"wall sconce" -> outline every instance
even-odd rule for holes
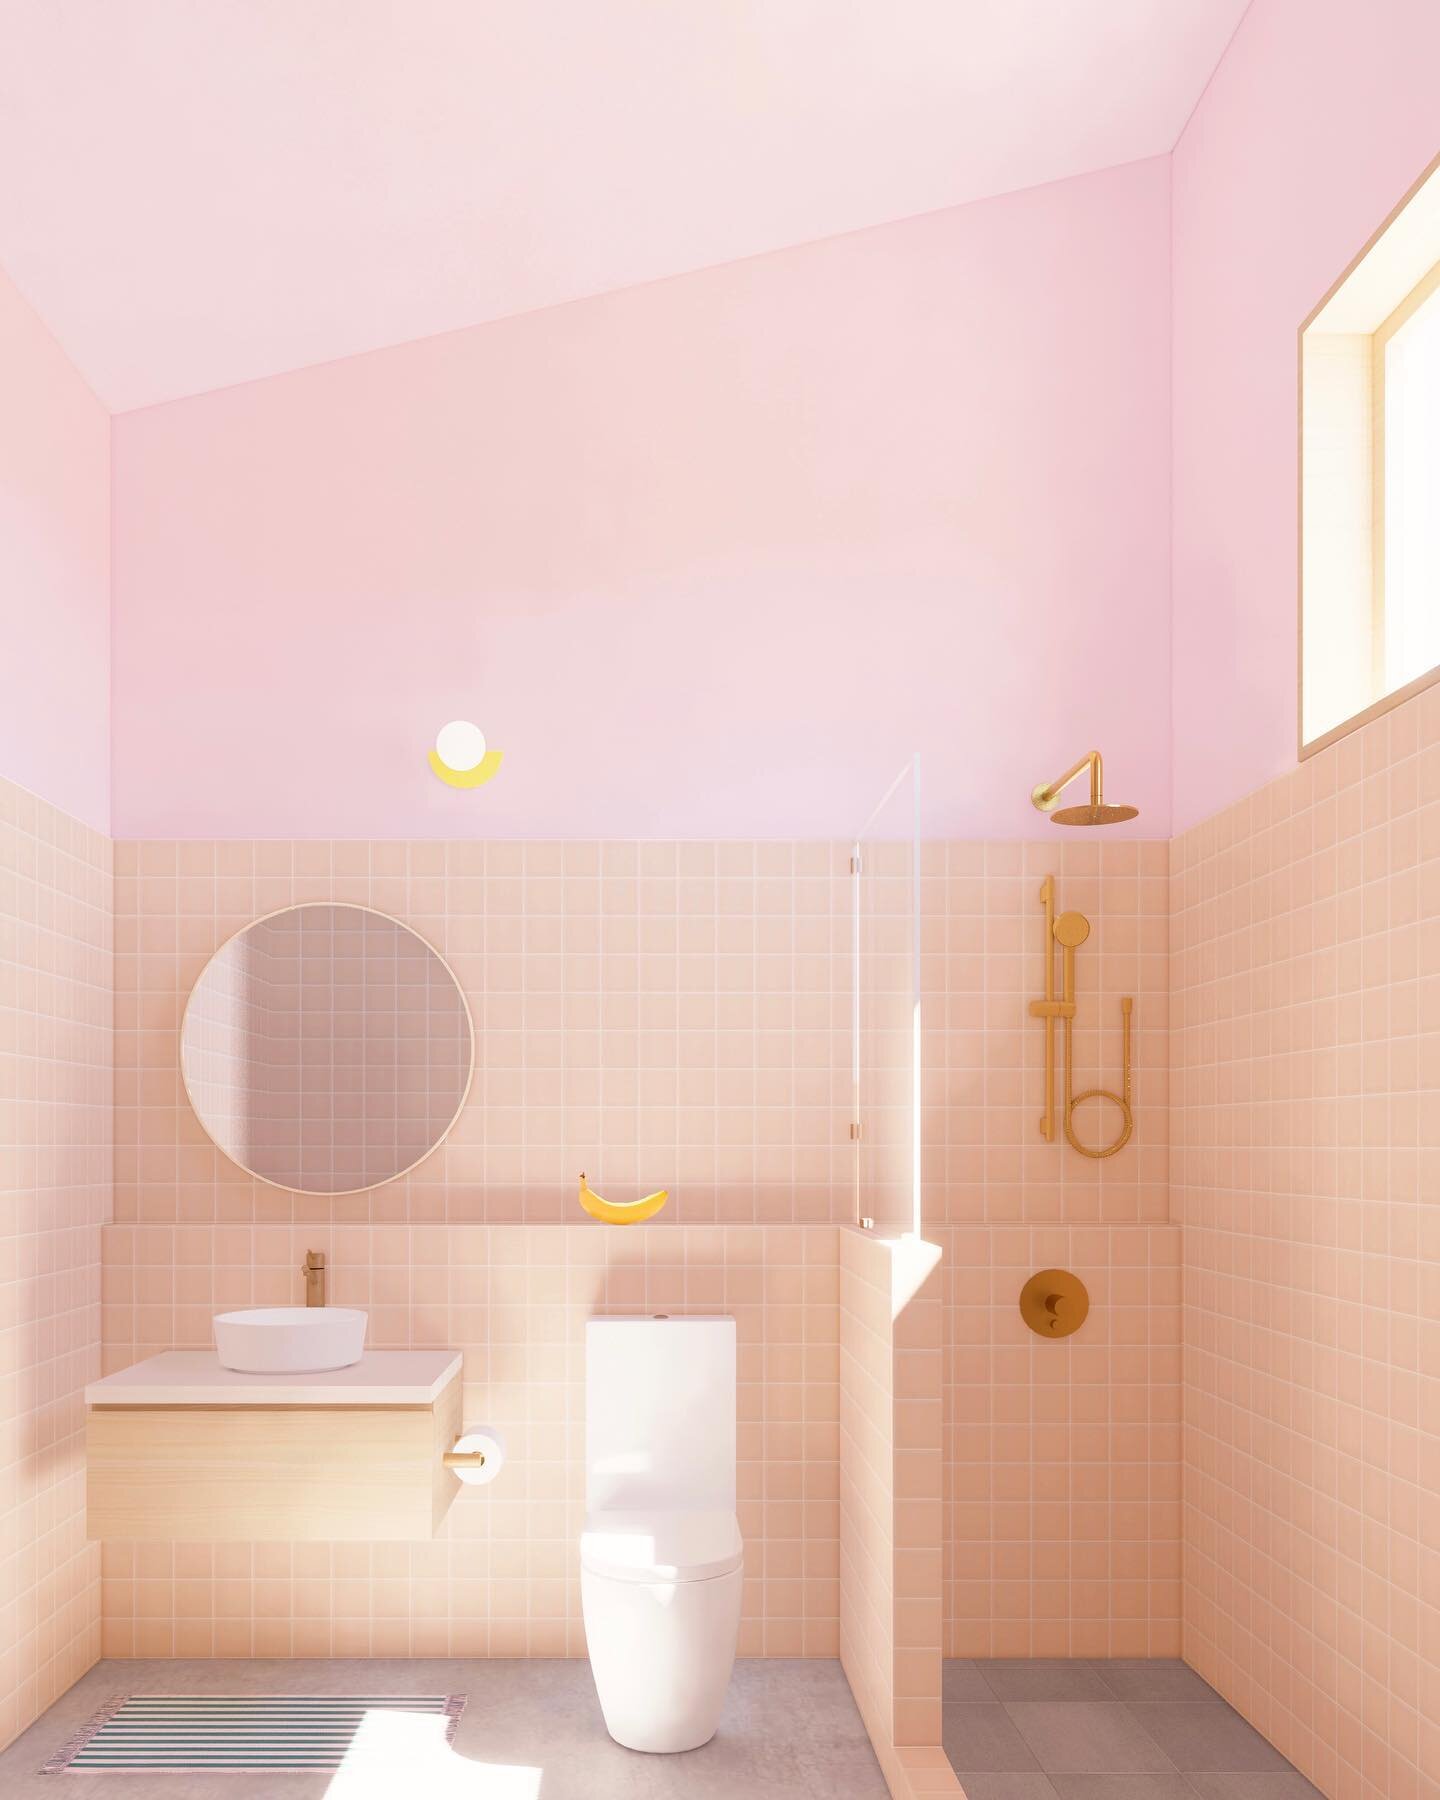
[[[487,749],[485,736],[478,726],[468,721],[454,720],[443,726],[428,757],[431,770],[440,780],[453,787],[468,789],[485,784],[497,773],[503,758],[503,752]]]

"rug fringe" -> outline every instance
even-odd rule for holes
[[[40,1774],[62,1773],[68,1764],[119,1710],[130,1696],[123,1693],[111,1695],[102,1706],[42,1767]]]

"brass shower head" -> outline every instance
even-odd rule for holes
[[[1032,802],[1038,809],[1051,814],[1054,823],[1070,826],[1102,826],[1138,817],[1138,807],[1108,804],[1104,801],[1102,760],[1099,751],[1091,751],[1056,781],[1038,785],[1032,789]],[[1090,774],[1090,800],[1087,804],[1056,809],[1060,793],[1088,767]]]
[[[1130,819],[1138,816],[1138,808],[1126,805],[1104,804],[1089,804],[1062,808],[1052,813],[1052,822],[1072,826],[1101,826]]]

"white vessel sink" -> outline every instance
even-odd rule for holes
[[[345,1368],[361,1360],[368,1315],[363,1311],[331,1307],[280,1307],[237,1311],[215,1316],[213,1326],[218,1359],[223,1367],[238,1372],[266,1374],[322,1372]]]

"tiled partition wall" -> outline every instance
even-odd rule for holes
[[[82,1390],[100,1365],[100,1229],[110,1206],[111,1016],[111,885],[109,840],[8,782],[0,782],[0,1255],[0,1747],[14,1737],[96,1660],[100,1640],[100,1555],[85,1539]]]
[[[1175,1205],[1185,1233],[1185,1656],[1330,1795],[1346,1800],[1408,1800],[1440,1794],[1440,1262],[1440,689],[1430,689],[1174,843]]]
[[[916,1793],[960,1793],[940,1745],[941,1603],[941,1348],[943,1325],[937,1250],[927,1243],[878,1239],[851,1226],[839,1231],[840,1309],[840,1658],[893,1796],[903,1800]]]

